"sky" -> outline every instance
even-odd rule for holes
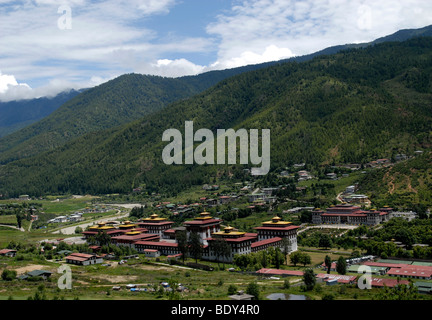
[[[0,0],[0,102],[54,95],[64,90],[93,87],[126,73],[136,73],[175,77],[198,74],[207,71],[230,68],[299,56],[315,52],[330,46],[349,43],[369,42],[402,29],[419,28],[432,24],[432,1],[422,0],[383,0],[377,1],[357,0],[123,0]]]

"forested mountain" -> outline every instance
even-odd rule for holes
[[[333,55],[317,57],[304,63],[289,62],[241,74],[222,81],[215,86],[189,99],[176,102],[161,110],[141,119],[123,126],[85,135],[54,150],[26,159],[19,160],[0,167],[0,193],[11,196],[25,193],[36,195],[47,193],[93,193],[130,192],[133,187],[142,186],[149,191],[169,191],[175,192],[196,184],[206,183],[210,175],[242,172],[240,166],[200,165],[166,166],[162,160],[162,149],[168,142],[162,142],[162,133],[168,128],[177,128],[183,133],[185,120],[193,120],[195,130],[200,128],[217,129],[240,128],[271,129],[271,160],[272,170],[277,170],[291,163],[305,161],[314,165],[334,163],[366,162],[381,157],[390,157],[395,151],[408,153],[418,149],[430,149],[432,144],[432,81],[432,38],[419,38],[403,42],[385,43],[361,49],[352,49]]]
[[[51,98],[45,97],[24,100],[5,102],[0,102],[0,137],[3,137],[42,119],[50,114],[67,101],[79,94],[82,90],[79,91],[75,90],[72,90],[63,92]]]
[[[381,42],[406,40],[414,36],[432,36],[432,25],[421,29],[403,30],[370,43],[341,45],[328,48],[316,53],[284,60],[218,71],[213,71],[195,76],[189,76],[172,79],[152,76],[133,74],[125,75],[86,91],[68,102],[47,117],[6,137],[0,139],[0,165],[16,160],[39,154],[39,153],[56,148],[71,140],[84,134],[121,125],[148,115],[163,108],[172,102],[191,97],[214,85],[222,80],[242,73],[288,62],[304,62],[321,55],[332,54],[344,49],[364,47]]]
[[[61,145],[70,140],[83,134],[117,126],[140,118],[162,108],[171,102],[192,96],[224,78],[225,74],[214,73],[210,76],[205,74],[201,76],[202,81],[191,79],[187,77],[175,79],[134,74],[127,74],[88,90],[68,101],[58,109],[42,120],[8,136],[0,140],[0,163],[6,163],[18,159],[28,157]]]

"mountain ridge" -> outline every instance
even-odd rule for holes
[[[91,89],[69,101],[42,120],[0,139],[0,165],[16,160],[32,156],[44,151],[51,150],[83,134],[121,125],[152,113],[179,99],[185,99],[205,90],[225,79],[247,72],[295,61],[302,62],[310,60],[317,56],[332,54],[345,50],[369,46],[379,42],[397,41],[415,36],[432,35],[432,25],[420,29],[402,30],[390,35],[368,43],[360,44],[350,44],[330,47],[312,54],[293,58],[230,69],[215,71],[211,71],[195,76],[187,76],[176,78],[166,78],[154,76],[132,74],[124,75]],[[135,88],[136,92],[128,91],[122,92],[124,82]],[[117,93],[122,99],[109,94],[110,90]],[[137,87],[147,85],[146,91],[142,88]],[[83,117],[86,112],[89,116]],[[138,83],[132,83],[134,79]],[[115,84],[120,84],[116,88]]]
[[[188,99],[174,102],[164,109],[122,126],[84,135],[56,149],[31,158],[12,162],[0,168],[0,193],[11,195],[22,193],[37,195],[48,193],[90,193],[95,194],[128,192],[139,185],[149,192],[177,192],[190,186],[205,183],[215,174],[242,177],[243,166],[167,166],[162,163],[161,153],[165,143],[161,141],[163,131],[170,128],[176,128],[183,132],[185,120],[193,120],[197,128],[206,128],[213,130],[221,128],[272,129],[272,172],[293,163],[304,162],[317,166],[327,163],[365,162],[380,157],[389,156],[395,151],[408,153],[418,149],[431,148],[432,137],[428,130],[432,127],[432,112],[430,105],[432,98],[432,42],[430,38],[417,38],[402,42],[383,43],[359,49],[351,49],[332,55],[324,55],[302,63],[293,62],[280,64],[234,76]]]

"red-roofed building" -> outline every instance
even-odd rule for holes
[[[357,277],[355,276],[344,275],[328,274],[317,274],[317,278],[321,279],[325,282],[333,280],[335,280],[339,283],[346,284],[352,284],[356,281]]]
[[[220,225],[223,220],[212,218],[208,212],[203,212],[197,217],[193,220],[183,222],[183,224],[186,228],[187,233],[189,238],[190,232],[198,233],[203,242],[204,245],[207,245],[207,239],[210,238],[213,233],[220,231]]]
[[[140,253],[144,253],[146,249],[151,249],[158,250],[161,254],[166,255],[172,255],[179,254],[180,252],[178,248],[178,244],[173,242],[159,241],[138,241],[133,244],[133,247]]]
[[[373,278],[372,277],[371,282],[372,287],[389,287],[391,288],[397,285],[408,285],[411,283],[407,280],[400,280],[399,283],[397,279],[376,278]]]
[[[408,278],[420,279],[427,280],[431,280],[432,278],[432,267],[422,266],[407,265],[407,266],[399,268],[391,268],[387,273],[388,275],[397,277]]]
[[[270,221],[262,222],[262,226],[254,228],[258,233],[258,241],[275,238],[276,237],[288,239],[289,243],[289,252],[297,251],[297,232],[300,226],[295,226],[290,222],[286,221],[282,221],[280,217],[276,216]]]
[[[152,214],[149,218],[145,218],[143,219],[139,222],[139,226],[147,229],[149,233],[156,234],[157,234],[161,237],[163,237],[164,232],[169,229],[171,229],[171,228],[174,223],[175,222],[169,221],[165,218],[161,218],[156,214]]]
[[[67,263],[79,265],[88,265],[102,263],[103,261],[102,257],[98,256],[94,254],[74,253],[73,253],[66,257],[65,258]]]
[[[138,241],[159,241],[160,238],[158,234],[143,233],[139,233],[135,234],[132,230],[132,232],[128,232],[131,234],[120,235],[122,236],[111,237],[111,243],[120,246],[127,246],[132,247],[133,244]]]
[[[144,249],[144,253],[146,257],[159,257],[160,255],[160,251],[156,249]]]
[[[251,253],[251,244],[256,238],[254,234],[250,234],[247,236],[245,232],[240,232],[231,227],[226,227],[224,231],[220,231],[212,233],[212,237],[207,239],[208,247],[204,250],[203,255],[203,259],[210,260],[217,260],[227,262],[232,262],[235,254],[246,254]],[[228,257],[217,257],[214,249],[215,241],[220,239],[225,241],[231,246],[231,255]]]
[[[17,251],[18,250],[8,249],[3,249],[1,250],[0,251],[0,255],[10,257],[14,257],[16,255]]]
[[[328,208],[324,211],[318,208],[312,211],[312,223],[317,224],[339,224],[362,225],[376,225],[382,222],[389,220],[392,210],[384,210],[380,211],[374,210],[366,211],[361,209],[361,207],[349,204],[339,204],[341,205],[332,206]]]

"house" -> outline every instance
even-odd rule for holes
[[[0,251],[0,255],[8,257],[14,257],[16,255],[17,251],[18,250],[8,249],[3,249],[1,250]]]
[[[242,301],[253,300],[251,299],[255,297],[252,295],[246,294],[242,291],[239,291],[237,294],[229,296],[229,297],[231,300]]]
[[[69,221],[74,222],[76,222],[84,220],[83,216],[81,215],[83,214],[75,214],[68,217]]]
[[[337,174],[335,173],[330,173],[326,174],[326,177],[329,179],[336,180],[337,178]]]
[[[68,221],[68,218],[65,216],[59,216],[55,218],[48,221],[48,223],[63,223]]]
[[[155,258],[160,257],[161,254],[159,250],[153,249],[144,249],[144,253],[146,257],[148,257]]]
[[[103,258],[94,254],[74,253],[73,253],[71,254],[65,258],[67,263],[79,265],[85,265],[98,264],[103,262]]]
[[[346,187],[345,192],[346,193],[351,193],[351,194],[355,192],[356,190],[356,186],[354,185],[353,185]]]
[[[29,278],[38,277],[42,278],[43,280],[47,280],[52,274],[52,272],[44,270],[33,270],[33,271],[26,273],[28,274],[23,274],[17,277],[20,280],[28,280]]]
[[[34,270],[26,274],[30,277],[40,277],[46,280],[52,275],[52,272],[44,270]]]
[[[321,273],[316,275],[317,279],[320,279],[325,282],[337,280],[337,283],[344,284],[354,284],[357,278],[356,276],[345,275],[327,274],[321,274]]]
[[[416,286],[418,290],[418,293],[428,294],[432,294],[432,283],[428,282],[424,282],[418,281],[414,283],[414,286]]]

